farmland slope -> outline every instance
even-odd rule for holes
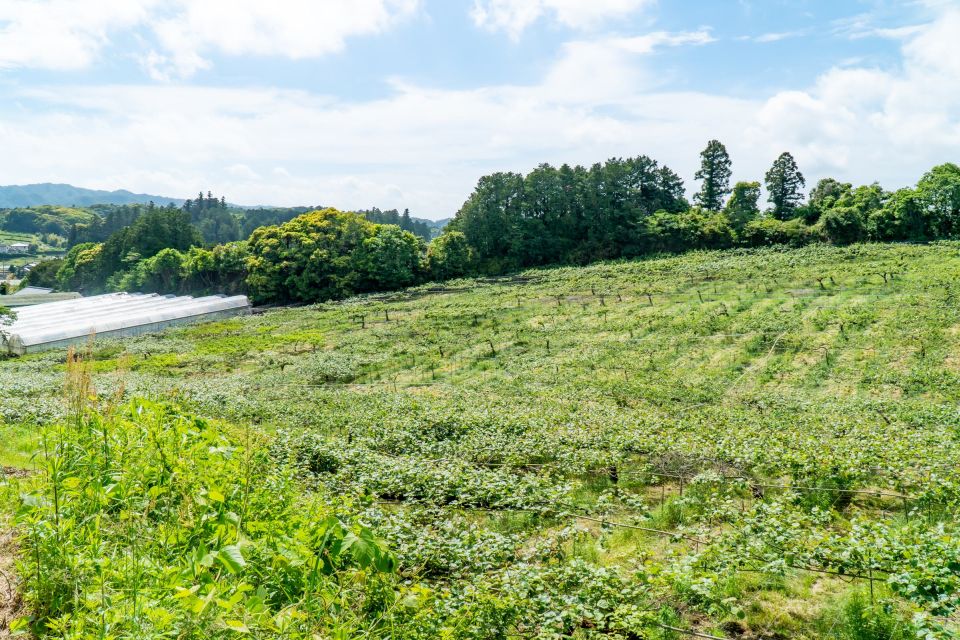
[[[274,467],[294,462],[297,503],[322,503],[374,532],[399,562],[389,607],[352,612],[352,629],[380,637],[681,637],[678,630],[730,638],[900,638],[918,631],[950,638],[960,603],[960,542],[956,514],[960,490],[960,244],[881,245],[706,253],[634,262],[528,272],[512,278],[460,282],[168,331],[162,335],[97,344],[88,370],[101,414],[129,398],[160,398],[188,414],[222,421],[229,436],[266,456]],[[69,412],[64,400],[65,354],[51,353],[0,363],[6,464],[44,466],[26,453]],[[341,608],[314,608],[308,595],[286,601],[271,591],[266,612],[226,601],[229,616],[194,612],[194,595],[162,595],[174,579],[153,566],[158,609],[184,634],[256,628],[270,638],[286,605],[298,604],[297,634],[347,628]],[[131,571],[118,571],[100,591],[115,589],[112,604],[122,631],[157,630],[161,613],[136,613],[145,604],[123,598]],[[119,523],[101,542],[122,559],[132,553],[118,512],[107,513]],[[157,428],[150,409],[123,419],[138,426],[117,447]],[[27,595],[53,618],[68,612],[45,601],[47,587],[28,582]],[[255,588],[274,583],[239,563],[224,564]],[[263,555],[251,523],[235,524],[237,539]],[[201,552],[182,588],[203,590]],[[206,488],[204,505],[231,500],[228,490]],[[38,495],[51,495],[53,481],[26,480]],[[127,464],[154,456],[148,437]],[[54,518],[50,507],[40,506],[32,518]],[[90,612],[100,594],[84,592]]]

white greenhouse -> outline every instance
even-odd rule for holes
[[[113,293],[109,294],[41,304],[18,308],[16,319],[12,325],[0,328],[0,349],[17,355],[62,347],[87,341],[92,336],[104,338],[133,336],[156,332],[170,326],[195,323],[251,313],[251,305],[246,296],[212,296],[196,298],[187,296],[165,296],[154,294]]]

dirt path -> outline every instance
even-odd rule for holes
[[[0,640],[5,640],[10,637],[9,630],[9,625],[11,621],[23,615],[22,604],[17,588],[18,584],[14,570],[15,544],[12,532],[3,530],[0,534]]]
[[[10,622],[24,615],[23,605],[18,590],[18,582],[15,571],[16,544],[12,530],[5,529],[0,521],[0,640],[6,640],[10,638],[9,627]],[[19,469],[4,467],[0,469],[0,473],[7,478],[24,478],[29,476],[29,472]]]

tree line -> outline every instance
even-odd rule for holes
[[[704,149],[696,179],[701,185],[689,204],[677,174],[648,158],[613,159],[589,168],[541,165],[529,174],[499,173],[484,177],[448,228],[463,233],[473,253],[474,269],[489,274],[548,264],[583,264],[600,259],[629,258],[665,252],[778,244],[799,245],[820,241],[841,244],[865,241],[924,241],[954,237],[960,232],[960,169],[954,164],[939,165],[923,176],[916,187],[889,192],[876,183],[858,187],[829,178],[819,181],[807,197],[804,191],[807,182],[792,154],[781,153],[764,176],[768,206],[761,210],[761,182],[732,182],[732,160],[723,144],[713,139]]]
[[[113,290],[173,293],[247,292],[259,303],[312,302],[472,275],[496,275],[534,266],[584,263],[698,249],[872,241],[927,241],[960,236],[960,166],[945,163],[925,173],[915,187],[889,192],[876,183],[857,187],[827,177],[805,195],[806,180],[791,153],[780,154],[763,177],[768,206],[761,210],[762,187],[760,181],[732,183],[732,160],[723,144],[715,140],[706,144],[696,176],[699,186],[690,203],[679,175],[647,156],[612,160],[589,167],[541,165],[528,174],[496,173],[484,177],[444,231],[428,243],[430,233],[415,227],[407,212],[371,210],[353,214],[332,210],[300,211],[288,218],[265,208],[251,213],[251,220],[261,223],[245,239],[211,243],[209,237],[234,238],[238,229],[224,217],[227,202],[208,193],[177,208],[147,207],[129,221],[121,208],[103,217],[103,228],[118,227],[103,240],[76,243],[63,260],[43,263],[30,274],[28,283],[92,293]]]
[[[461,234],[453,234],[428,246],[423,239],[397,226],[371,223],[362,215],[328,209],[305,213],[285,223],[257,228],[249,239],[206,247],[187,209],[155,208],[100,243],[88,242],[75,245],[63,259],[41,262],[26,278],[28,285],[49,286],[91,294],[117,290],[166,293],[250,293],[258,303],[303,302],[340,298],[359,293],[397,289],[426,280],[467,274],[469,267],[469,250]]]
[[[72,247],[79,244],[104,242],[113,234],[132,225],[139,217],[163,209],[168,211],[183,210],[190,214],[191,223],[196,227],[205,245],[210,246],[247,239],[259,227],[281,224],[317,208],[308,207],[243,209],[229,205],[224,197],[216,197],[209,191],[199,193],[196,198],[189,199],[179,208],[172,204],[161,207],[155,204],[97,205],[86,207],[40,206],[16,209],[0,210],[0,230],[41,235],[49,245]],[[360,213],[373,223],[394,224],[428,241],[432,238],[434,230],[430,222],[412,217],[408,208],[402,214],[395,210],[382,211],[374,208]]]

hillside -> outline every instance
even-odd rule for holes
[[[96,204],[133,204],[153,202],[159,205],[165,205],[172,202],[178,206],[183,204],[183,199],[135,193],[125,190],[108,191],[87,189],[65,184],[42,183],[40,184],[0,186],[0,208],[18,208],[45,205],[78,206],[88,206]]]
[[[62,351],[0,363],[2,466],[47,470],[29,480],[12,480],[0,500],[10,514],[20,503],[21,552],[42,577],[21,576],[34,610],[123,636],[227,637],[241,627],[262,637],[322,637],[333,632],[382,638],[680,638],[859,638],[956,637],[960,596],[960,417],[960,310],[957,305],[960,243],[867,245],[695,253],[669,258],[525,272],[517,277],[456,282],[311,307],[272,310],[255,316],[100,345],[86,362],[66,364]],[[35,458],[39,436],[66,446]]]

